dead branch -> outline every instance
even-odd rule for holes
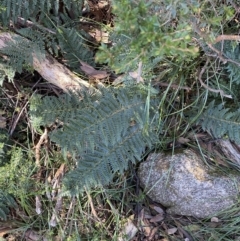
[[[234,145],[229,141],[231,140],[225,140],[221,139],[217,141],[218,144],[225,155],[225,157],[231,161],[232,162],[238,165],[240,165],[240,156],[239,151],[237,151],[234,147]]]
[[[89,83],[83,80],[73,73],[66,67],[62,64],[60,63],[50,55],[46,53],[46,55],[40,60],[38,57],[38,53],[33,51],[32,55],[33,59],[32,67],[47,81],[57,86],[62,89],[66,92],[69,90],[77,90],[81,88],[87,87],[87,88],[91,87]],[[6,47],[9,42],[15,42],[14,38],[16,37],[20,37],[21,39],[21,36],[20,36],[16,34],[6,32],[2,32],[1,34],[0,32],[0,51],[5,47]]]
[[[38,167],[42,166],[40,164],[40,152],[41,146],[43,143],[43,142],[47,140],[48,134],[47,128],[45,128],[44,132],[41,136],[39,140],[39,141],[35,147],[35,158],[36,166]]]
[[[224,55],[224,53],[223,53],[214,47],[213,44],[215,44],[221,41],[228,40],[240,41],[240,36],[236,35],[220,35],[214,39],[213,43],[211,43],[208,41],[209,37],[206,33],[200,30],[200,29],[194,21],[192,23],[193,29],[201,38],[205,40],[205,42],[210,49],[214,52],[215,52],[218,58],[225,64],[228,62],[230,62],[235,64],[238,66],[240,66],[240,63],[237,62],[231,59]]]
[[[228,40],[236,41],[240,41],[240,36],[238,35],[219,35],[214,41],[214,43],[217,43],[221,41]]]

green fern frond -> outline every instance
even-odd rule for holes
[[[236,143],[240,144],[240,110],[234,111],[236,112],[231,112],[229,108],[224,108],[224,105],[222,104],[215,106],[214,101],[209,104],[209,105],[207,109],[199,118],[197,122],[197,123],[201,125],[203,129],[208,131],[212,133],[212,135],[216,138],[220,138],[224,136],[225,135],[227,135],[229,139],[236,142]]]
[[[93,53],[86,44],[83,37],[80,32],[73,28],[71,29],[60,27],[62,28],[58,28],[58,31],[57,36],[61,50],[63,56],[66,61],[67,65],[76,70],[79,72],[80,67],[80,63],[79,60],[81,60],[90,64],[94,67],[93,54]]]
[[[224,44],[219,43],[215,45],[216,48],[223,52],[223,56],[226,58],[228,58],[236,62],[236,63],[240,63],[240,45],[233,41],[224,41]],[[236,84],[240,84],[240,77],[239,79],[240,73],[239,66],[236,64],[228,60],[225,66],[226,71],[227,71],[231,82]]]
[[[16,30],[21,36],[16,37],[13,41],[9,42],[5,48],[1,49],[1,53],[8,56],[9,60],[9,65],[15,72],[22,72],[24,66],[32,63],[34,53],[40,61],[44,56],[46,50],[53,54],[57,55],[60,53],[65,58],[67,65],[76,71],[79,71],[79,59],[94,66],[93,53],[88,47],[83,37],[84,33],[76,30],[73,25],[76,25],[76,19],[78,23],[81,16],[84,1],[82,0],[77,1],[73,0],[56,1],[54,0],[35,0],[31,1],[19,0],[0,0],[0,21],[2,20],[4,26],[8,26],[11,20],[14,24],[20,16],[22,21],[30,19],[35,24],[30,28],[23,28]],[[6,73],[10,79],[13,76],[7,73]],[[1,78],[4,79],[5,75]]]
[[[43,43],[38,37],[33,34],[33,40],[35,40],[35,36],[37,40],[36,42],[32,41],[29,40],[21,36],[17,36],[13,38],[13,41],[9,42],[6,47],[2,48],[1,51],[4,54],[8,56],[9,60],[9,66],[14,69],[18,72],[21,73],[24,65],[28,65],[33,63],[33,53],[37,55],[38,59],[41,60],[45,55],[45,51]],[[25,29],[25,33],[26,35],[26,31]]]
[[[21,17],[25,19],[36,19],[36,16],[38,16],[38,21],[45,22],[46,16],[51,16],[50,11],[53,11],[53,15],[56,17],[58,14],[60,7],[60,1],[52,0],[33,0],[29,1],[23,0],[1,0],[0,3],[1,8],[0,15],[0,20],[4,26],[8,26],[10,20],[17,23],[17,17]],[[83,0],[64,0],[63,3],[66,9],[63,14],[67,15],[66,11],[70,11],[78,18],[81,14],[83,4]]]
[[[50,138],[60,146],[64,154],[70,153],[77,163],[76,169],[68,174],[64,180],[66,193],[76,193],[84,190],[84,187],[90,188],[96,185],[103,185],[109,183],[116,172],[122,173],[127,168],[129,161],[133,162],[140,160],[146,146],[151,146],[157,140],[157,132],[154,123],[149,124],[148,119],[157,121],[156,115],[157,111],[153,108],[155,105],[152,99],[150,105],[152,109],[146,110],[146,105],[147,97],[149,93],[145,90],[141,89],[137,86],[128,87],[116,89],[115,88],[101,89],[100,92],[88,93],[81,93],[70,95],[65,95],[60,98],[51,97],[43,98],[42,102],[38,99],[33,101],[33,109],[31,106],[31,111],[32,119],[37,118],[41,124],[51,124],[56,120],[60,127],[51,133]]]
[[[115,174],[115,173],[119,172],[121,175],[128,167],[129,161],[133,163],[141,160],[141,157],[147,145],[148,138],[143,135],[142,127],[136,127],[124,134],[119,142],[115,142],[110,145],[104,145],[101,143],[95,147],[94,151],[90,151],[83,155],[77,159],[77,168],[69,173],[64,180],[64,184],[63,195],[74,195],[77,193],[84,191],[85,186],[87,189],[98,186],[109,184],[112,180]]]
[[[17,206],[15,201],[12,196],[6,193],[2,190],[0,190],[0,219],[7,220],[7,216],[9,213],[9,208],[13,208]]]

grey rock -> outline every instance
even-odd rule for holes
[[[201,157],[191,150],[185,150],[184,152],[172,155],[167,155],[159,153],[150,154],[147,160],[140,165],[138,173],[141,185],[149,197],[155,201],[164,205],[167,209],[167,213],[180,215],[193,216],[199,218],[205,218],[213,215],[220,211],[221,211],[230,207],[237,202],[240,184],[240,175],[234,174],[224,176],[209,168],[203,161]]]

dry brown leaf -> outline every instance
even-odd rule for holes
[[[53,179],[52,182],[53,183],[58,179],[62,178],[64,175],[66,167],[66,163],[65,165],[63,162],[55,174]]]
[[[138,71],[133,71],[135,72],[129,72],[129,75],[133,78],[137,80],[139,78],[139,82],[137,81],[137,83],[141,82],[143,83],[144,81],[142,77],[140,75],[139,77],[137,72]]]
[[[82,66],[80,66],[81,70],[86,74],[89,76],[100,80],[105,78],[109,76],[109,74],[105,71],[97,70],[95,69],[91,66],[84,62],[80,60],[80,62]]]
[[[60,185],[60,181],[64,175],[66,170],[66,166],[65,164],[61,164],[61,165],[55,174],[53,180],[51,182],[52,186],[51,199],[53,200],[56,196]]]
[[[154,240],[154,237],[157,232],[159,228],[158,227],[154,227],[151,231],[151,233],[149,237],[148,238],[149,241]]]
[[[31,229],[29,229],[25,232],[25,236],[26,240],[33,241],[43,240],[41,236],[41,235],[38,234],[38,233]]]
[[[164,212],[164,211],[161,207],[154,205],[148,205],[151,206],[149,207],[153,209],[160,214],[163,214]]]
[[[155,217],[149,214],[144,214],[144,218],[147,219],[151,219]]]
[[[93,29],[95,30],[90,32],[92,33],[88,33],[93,37],[94,37],[97,42],[105,43],[109,43],[109,34],[108,32],[97,29]]]
[[[164,218],[163,214],[159,214],[155,216],[148,221],[152,222],[153,222],[153,223],[162,221]]]
[[[175,227],[173,228],[167,229],[167,233],[170,235],[176,233],[178,229]]]
[[[123,79],[124,75],[121,75],[117,77],[112,83],[112,85],[116,86],[117,85],[122,83],[124,79],[124,77]]]
[[[144,233],[146,237],[149,237],[151,234],[151,227],[149,226],[143,226]]]
[[[142,61],[140,61],[138,65],[138,69],[136,71],[130,72],[129,71],[129,75],[133,78],[136,79],[137,84],[138,83],[142,82],[140,83],[144,83],[144,81],[142,77],[141,78],[142,72]]]

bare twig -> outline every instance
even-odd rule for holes
[[[44,131],[44,132],[41,136],[39,140],[39,141],[35,147],[35,159],[36,159],[35,161],[37,166],[40,167],[40,152],[41,146],[46,139],[47,141],[48,132],[46,127]]]
[[[23,26],[34,27],[34,26],[40,29],[42,29],[50,33],[55,35],[56,33],[56,32],[42,26],[36,23],[34,23],[31,21],[25,19],[21,17],[18,17],[17,19],[17,23],[18,23]]]
[[[205,42],[210,49],[217,54],[217,56],[224,64],[228,62],[230,62],[235,64],[238,66],[240,66],[240,63],[237,62],[231,59],[224,55],[224,53],[223,53],[214,47],[213,44],[208,42],[207,40],[209,37],[207,34],[200,30],[200,29],[194,21],[192,21],[192,25],[194,30],[199,36],[205,40]],[[236,35],[219,35],[218,38],[217,36],[213,42],[215,44],[221,41],[227,40],[231,40],[240,41],[240,36]]]
[[[26,108],[29,102],[27,101],[21,110],[18,114],[16,119],[14,121],[9,132],[10,137],[12,135],[14,131],[21,116],[23,112]]]
[[[92,198],[88,191],[86,189],[86,194],[87,194],[91,209],[93,215],[99,222],[99,218],[96,211],[93,203]]]
[[[217,43],[221,41],[228,40],[236,41],[240,41],[240,36],[238,35],[219,35],[214,41],[214,43]]]
[[[73,211],[76,201],[75,195],[72,199],[70,204],[69,207],[66,218],[66,220],[63,230],[65,231],[67,229],[70,215],[70,213]],[[70,227],[72,226],[71,224]]]
[[[206,89],[212,92],[216,93],[220,93],[220,94],[222,97],[231,98],[233,97],[230,95],[226,95],[223,90],[219,90],[221,89],[217,90],[212,88],[205,84],[202,79],[202,75],[205,73],[207,65],[208,65],[209,61],[209,60],[208,58],[204,66],[201,70],[198,76],[198,78],[202,86]]]

